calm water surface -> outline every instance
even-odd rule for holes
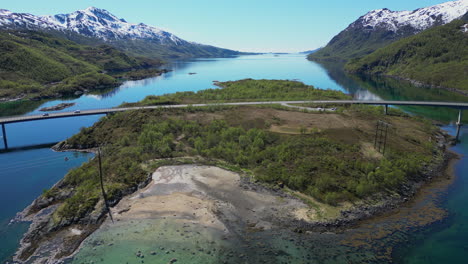
[[[337,64],[320,65],[306,60],[304,55],[293,54],[276,57],[272,55],[246,56],[224,59],[201,59],[177,62],[167,66],[172,71],[159,77],[125,83],[121,87],[103,94],[88,94],[76,99],[47,101],[38,107],[33,105],[34,110],[24,114],[39,114],[38,109],[64,102],[73,102],[77,105],[61,111],[113,107],[125,102],[136,102],[149,95],[159,95],[181,91],[196,91],[213,87],[213,81],[227,81],[247,78],[264,79],[284,79],[297,80],[320,88],[338,90],[351,94],[357,99],[433,100],[466,101],[466,99],[455,94],[433,89],[419,88],[400,82],[382,79],[372,79],[346,75]],[[0,235],[0,262],[5,261],[13,253],[21,236],[28,227],[24,224],[7,225],[9,221],[45,189],[49,188],[66,174],[68,170],[81,164],[93,156],[70,153],[57,153],[39,145],[61,141],[78,132],[80,128],[90,126],[100,118],[99,116],[84,116],[86,117],[57,119],[7,125],[8,142],[13,151],[0,154]],[[409,234],[412,246],[398,252],[397,257],[400,261],[407,263],[426,263],[429,255],[435,264],[450,258],[454,264],[468,256],[468,224],[468,216],[463,205],[468,198],[467,186],[468,162],[464,157],[456,167],[457,178],[455,187],[451,188],[444,205],[450,211],[450,218],[443,224]],[[453,110],[443,109],[406,108],[405,110],[444,121],[449,124],[455,120],[456,114]],[[468,154],[468,138],[464,134],[462,144],[453,149],[459,153]],[[449,125],[445,128],[451,131],[454,127]],[[21,147],[29,147],[25,149],[15,149]],[[196,75],[188,75],[194,71]]]

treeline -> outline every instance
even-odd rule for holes
[[[112,75],[126,71],[138,69],[144,69],[161,65],[161,60],[132,57],[110,46],[104,45],[94,47],[81,45],[65,39],[39,32],[31,31],[0,31],[0,97],[11,97],[23,94],[31,94],[46,97],[52,97],[57,94],[72,93],[76,91],[82,91],[86,86],[86,89],[97,89],[116,85],[117,81]]]

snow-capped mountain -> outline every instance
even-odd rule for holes
[[[337,35],[321,50],[308,56],[310,60],[346,60],[367,55],[378,49],[405,37],[411,36],[432,27],[446,24],[454,20],[462,17],[468,10],[468,0],[459,0],[457,1],[452,1],[424,8],[417,9],[413,11],[392,11],[388,9],[380,9],[371,11],[357,19]]]
[[[416,31],[419,32],[429,28],[433,26],[446,24],[464,15],[468,10],[468,0],[460,0],[458,1],[454,1],[419,9],[412,11],[392,11],[385,8],[371,11],[366,14],[350,25],[350,28],[358,27],[370,30],[383,29],[394,32],[398,32],[402,27],[410,27]]]
[[[0,26],[9,27],[21,27],[31,29],[37,29],[66,30],[90,37],[95,37],[104,40],[131,39],[145,39],[158,40],[163,43],[178,44],[184,41],[168,32],[162,30],[156,27],[149,26],[142,23],[138,24],[127,23],[124,19],[120,19],[106,10],[93,7],[90,7],[84,10],[80,10],[69,14],[61,14],[50,16],[37,16],[29,14],[19,13],[14,13],[7,10],[0,10]]]
[[[168,32],[156,27],[147,25],[142,23],[136,24],[129,23],[125,20],[117,17],[106,10],[93,7],[67,14],[60,14],[56,15],[40,16],[24,13],[15,13],[4,9],[0,9],[0,29],[19,30],[28,30],[43,31],[64,37],[81,44],[92,45],[105,43],[113,46],[121,50],[134,55],[158,58],[205,57],[226,57],[235,56],[241,54],[240,52],[186,41]]]

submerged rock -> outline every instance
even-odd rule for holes
[[[75,105],[75,103],[62,103],[57,105],[49,107],[45,107],[38,110],[43,112],[50,111],[55,111],[62,110],[64,109]]]

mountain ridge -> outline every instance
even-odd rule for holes
[[[337,35],[321,50],[307,57],[311,60],[318,60],[345,61],[353,58],[362,57],[369,54],[378,49],[403,38],[414,35],[431,27],[446,24],[462,16],[468,11],[468,0],[459,0],[444,3],[424,8],[420,8],[412,11],[392,11],[388,9],[381,9],[373,10],[362,16],[352,23]]]
[[[17,30],[21,29],[45,31],[54,31],[54,32],[68,38],[70,34],[74,34],[112,45],[126,52],[133,53],[133,55],[146,56],[156,58],[205,57],[222,57],[239,55],[244,53],[236,51],[187,41],[182,39],[171,33],[156,27],[147,25],[143,23],[136,24],[128,23],[125,19],[119,18],[106,10],[94,7],[89,7],[83,10],[79,10],[68,14],[47,15],[45,16],[38,16],[26,13],[17,13],[4,9],[0,9],[0,28]],[[74,38],[74,42],[87,41]],[[90,44],[88,40],[87,43],[79,43],[82,44]]]

